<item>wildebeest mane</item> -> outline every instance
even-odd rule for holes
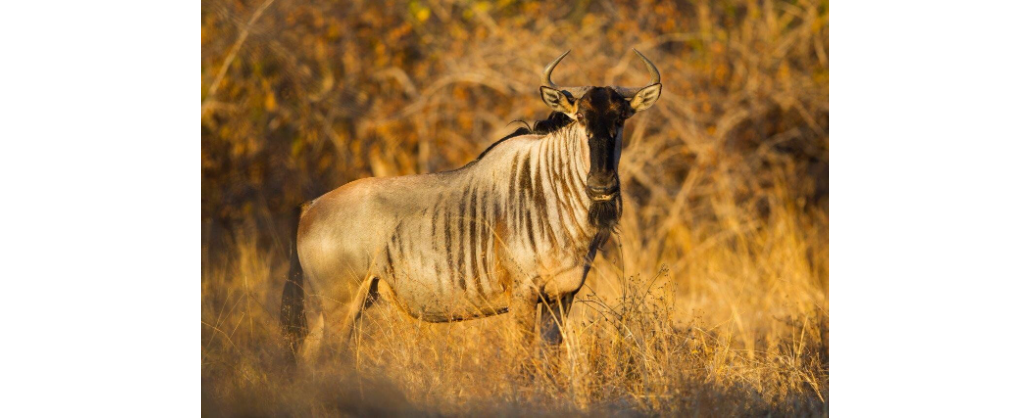
[[[572,119],[563,113],[553,112],[545,119],[534,122],[532,128],[524,121],[520,120],[514,121],[523,125],[510,134],[498,140],[492,144],[477,157],[476,161],[481,159],[497,145],[507,140],[518,136],[527,135],[545,135],[557,131],[573,122]]]

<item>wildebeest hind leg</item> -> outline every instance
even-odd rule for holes
[[[318,357],[322,352],[323,341],[325,330],[325,318],[323,313],[319,310],[311,322],[310,330],[298,354],[298,363],[310,365],[320,360]]]
[[[362,282],[354,296],[354,298],[347,309],[342,325],[339,329],[340,335],[345,343],[349,343],[356,324],[365,309],[375,302],[378,297],[378,291],[377,287],[379,279],[374,276],[369,276]]]

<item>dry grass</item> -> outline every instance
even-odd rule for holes
[[[529,414],[816,415],[828,414],[828,224],[828,6],[824,3],[722,1],[697,5],[679,2],[542,4],[430,1],[330,4],[278,0],[248,25],[264,1],[243,3],[214,1],[204,3],[202,18],[202,368],[204,413],[212,415]],[[643,83],[647,76],[629,51],[636,46],[662,69],[664,89],[657,106],[628,122],[621,168],[626,204],[620,232],[574,305],[568,341],[559,349],[532,353],[529,373],[520,372],[525,356],[515,352],[507,316],[450,324],[419,324],[388,306],[375,307],[364,321],[353,351],[344,351],[317,371],[290,372],[277,326],[278,298],[285,278],[287,223],[293,206],[357,177],[438,171],[463,165],[495,139],[512,130],[510,120],[542,118],[545,109],[536,92],[538,70],[567,47],[575,50],[555,73],[555,81],[571,84]],[[243,29],[248,37],[234,49]]]

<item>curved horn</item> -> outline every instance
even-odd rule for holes
[[[574,87],[560,86],[554,83],[551,79],[551,75],[554,69],[572,50],[568,50],[545,67],[544,71],[541,77],[541,85],[568,92],[573,98],[579,99],[590,87]]]
[[[660,83],[660,74],[656,66],[640,52],[634,48],[633,50],[646,65],[650,76],[650,81],[645,87],[659,83]],[[644,87],[623,87],[619,86],[613,88],[624,97],[628,98],[633,96]]]
[[[557,89],[562,89],[560,87],[551,81],[551,74],[556,66],[572,51],[568,50],[560,56],[545,67],[543,74],[541,78],[541,84],[550,87]]]
[[[633,51],[644,61],[647,66],[648,71],[651,78],[649,85],[660,83],[660,74],[658,70],[654,64],[640,52],[634,48]]]

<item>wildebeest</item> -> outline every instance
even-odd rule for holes
[[[634,49],[647,67],[652,81],[645,87],[560,87],[551,82],[551,73],[568,51],[545,67],[540,90],[543,101],[554,111],[548,119],[494,143],[474,161],[461,168],[446,172],[385,178],[367,178],[353,181],[312,201],[300,213],[288,280],[283,290],[281,321],[300,357],[310,356],[328,338],[348,339],[363,309],[385,298],[411,316],[429,322],[449,322],[510,312],[527,342],[534,337],[538,304],[545,304],[539,319],[543,339],[552,344],[562,341],[561,328],[574,297],[583,284],[597,249],[604,244],[621,216],[622,202],[618,172],[624,122],[637,112],[651,107],[661,94],[660,74],[654,64]]]

